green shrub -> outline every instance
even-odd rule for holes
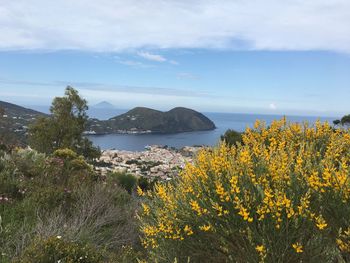
[[[139,206],[133,195],[128,194],[123,188],[131,193],[135,187],[136,178],[130,175],[112,176],[107,180],[100,178],[82,156],[69,149],[59,149],[50,155],[41,154],[29,149],[16,149],[0,157],[0,262],[13,262],[34,263],[69,262],[135,262],[140,253],[141,246],[137,230],[136,212]],[[90,257],[84,258],[87,252]]]
[[[12,155],[8,155],[8,162],[19,176],[22,175],[28,178],[36,177],[44,173],[46,166],[46,158],[45,154],[39,153],[30,149],[25,149],[17,148],[16,150],[12,151]]]
[[[62,159],[64,161],[65,167],[66,169],[75,170],[86,170],[91,171],[92,169],[89,165],[85,160],[83,156],[79,155],[72,150],[67,148],[63,148],[65,149],[59,149],[54,152],[52,156],[55,157]]]
[[[68,211],[65,205],[58,208],[52,211],[39,211],[38,216],[38,222],[33,231],[37,236],[46,237],[61,235],[71,240],[79,240],[87,243],[92,244],[96,247],[110,249],[116,251],[123,246],[132,246],[136,244],[138,240],[136,230],[137,229],[135,217],[136,203],[134,199],[122,189],[117,186],[97,184],[93,187],[84,187],[77,189],[73,195],[74,201]]]
[[[151,180],[145,177],[140,177],[137,182],[138,186],[143,191],[145,191],[152,190],[157,182],[157,179],[155,179]]]
[[[50,211],[60,206],[64,206],[66,209],[70,209],[75,200],[72,194],[71,190],[66,189],[60,186],[56,186],[52,185],[53,186],[48,186],[44,187],[40,190],[32,192],[28,198],[24,202],[35,204],[37,210],[43,209],[44,210]]]
[[[58,149],[54,151],[53,156],[67,160],[72,160],[77,158],[78,156],[79,155],[72,150],[67,148],[63,148],[65,149]]]
[[[221,136],[221,140],[227,144],[228,145],[233,146],[231,145],[236,145],[238,143],[242,143],[242,134],[234,130],[229,129]]]
[[[63,263],[102,263],[106,262],[102,252],[91,246],[80,244],[81,243],[68,241],[63,240],[61,236],[56,236],[43,240],[36,240],[25,250],[23,254],[19,259],[15,260],[15,263],[54,263],[58,262]]]
[[[2,221],[0,228],[0,253],[4,253],[12,256],[19,253],[31,238],[33,229],[37,223],[38,217],[36,216],[44,211],[47,214],[63,207],[62,212],[68,212],[73,206],[79,198],[79,188],[84,187],[91,189],[94,183],[97,183],[97,176],[83,158],[71,152],[61,152],[59,156],[64,156],[69,160],[65,160],[56,156],[46,156],[29,149],[15,149],[11,153],[7,153],[0,157],[0,214]]]
[[[123,188],[130,194],[131,194],[133,190],[135,190],[137,183],[137,179],[134,175],[122,172],[112,172],[114,173],[109,173],[107,177],[108,179],[108,181],[116,183],[118,185]]]

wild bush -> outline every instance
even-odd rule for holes
[[[33,238],[47,238],[51,235],[39,235],[37,229],[40,222],[45,221],[47,228],[56,222],[54,215],[59,215],[61,226],[60,230],[65,229],[67,225],[76,222],[79,218],[81,226],[80,230],[85,229],[85,236],[94,229],[100,229],[86,242],[92,242],[95,236],[96,240],[107,241],[111,244],[113,239],[117,239],[116,234],[123,230],[129,239],[135,240],[135,233],[136,229],[133,218],[136,209],[130,196],[123,190],[99,180],[97,176],[82,157],[70,150],[58,150],[52,155],[48,156],[29,149],[15,149],[10,153],[6,153],[0,160],[0,255],[0,262],[10,261],[12,257],[21,254],[26,247],[32,242]],[[72,235],[82,238],[77,232],[71,231]],[[121,239],[122,245],[131,243]],[[82,207],[86,207],[85,211],[81,211]],[[94,224],[101,228],[93,228]],[[73,241],[80,242],[81,240],[76,239]],[[80,215],[77,211],[84,212]],[[126,196],[130,199],[124,198]]]
[[[138,236],[135,217],[136,203],[133,197],[127,194],[125,190],[111,185],[96,184],[94,187],[82,187],[73,194],[75,201],[68,212],[64,206],[48,213],[41,211],[38,214],[37,224],[32,232],[41,238],[46,238],[58,235],[62,236],[72,241],[84,241],[102,249],[108,249],[116,251],[123,246],[132,246],[138,243]]]
[[[234,130],[230,129],[229,129],[223,134],[225,135],[221,135],[221,140],[226,144],[230,146],[231,146],[238,143],[242,143],[242,134]]]
[[[143,246],[147,249],[151,261],[170,262],[175,258],[182,262],[224,262],[350,262],[350,133],[344,130],[335,130],[326,123],[317,122],[314,127],[304,124],[289,124],[283,119],[273,122],[269,128],[258,121],[252,130],[248,128],[243,135],[243,145],[234,145],[229,147],[222,143],[218,148],[204,150],[200,152],[194,165],[188,164],[177,180],[166,184],[158,184],[153,192],[139,192],[144,199],[140,216]]]
[[[137,183],[138,188],[139,188],[143,191],[145,191],[152,190],[158,181],[158,179],[157,178],[151,179],[144,177],[139,177]]]
[[[75,263],[79,262],[84,263],[103,263],[108,262],[104,257],[102,252],[93,247],[89,245],[64,240],[61,236],[54,236],[46,239],[40,240],[42,239],[36,240],[25,250],[23,255],[18,259],[13,262],[18,263],[48,263],[50,262]]]
[[[129,193],[131,194],[133,190],[135,190],[137,183],[137,178],[133,175],[128,173],[122,172],[112,172],[107,175],[107,180],[112,183],[114,183],[119,186],[123,188]]]

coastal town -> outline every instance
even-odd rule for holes
[[[188,163],[193,162],[193,158],[202,147],[200,146],[195,146],[191,147],[187,146],[180,149],[171,148],[166,146],[153,145],[151,146],[146,146],[144,151],[107,150],[103,151],[101,156],[95,165],[95,169],[102,174],[106,174],[109,172],[124,172],[151,179],[156,179],[169,180],[178,174],[184,167]]]

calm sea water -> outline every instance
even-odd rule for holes
[[[167,145],[173,147],[180,148],[184,146],[203,145],[213,146],[218,143],[221,135],[224,134],[227,129],[233,129],[237,131],[243,131],[248,127],[252,127],[256,119],[262,120],[269,124],[276,119],[280,119],[284,116],[276,115],[266,115],[244,114],[216,113],[205,113],[216,125],[217,129],[210,131],[191,132],[176,134],[151,134],[133,135],[123,134],[97,135],[89,136],[89,138],[94,144],[102,149],[114,149],[136,151],[144,150],[145,145]],[[313,123],[317,120],[332,122],[335,118],[327,117],[293,116],[287,116],[287,120],[293,122],[299,122],[308,121],[309,123]]]

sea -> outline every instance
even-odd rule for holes
[[[102,150],[111,149],[134,151],[143,151],[147,145],[159,145],[180,148],[187,146],[201,145],[214,146],[218,144],[220,139],[220,136],[224,134],[226,130],[231,129],[241,132],[245,130],[248,127],[252,127],[257,119],[263,121],[268,125],[274,120],[283,118],[283,115],[268,115],[252,114],[230,113],[203,113],[214,122],[217,128],[211,131],[201,131],[172,134],[119,134],[97,135],[89,135],[88,138],[92,141],[95,146],[99,146]],[[304,122],[306,121],[312,124],[318,120],[332,123],[335,118],[330,117],[298,116],[286,116],[288,122]],[[90,117],[95,117],[101,119],[107,119],[111,117],[126,112],[121,110],[117,112],[113,109],[113,115],[109,116],[108,111],[104,110],[95,110],[89,113]]]

